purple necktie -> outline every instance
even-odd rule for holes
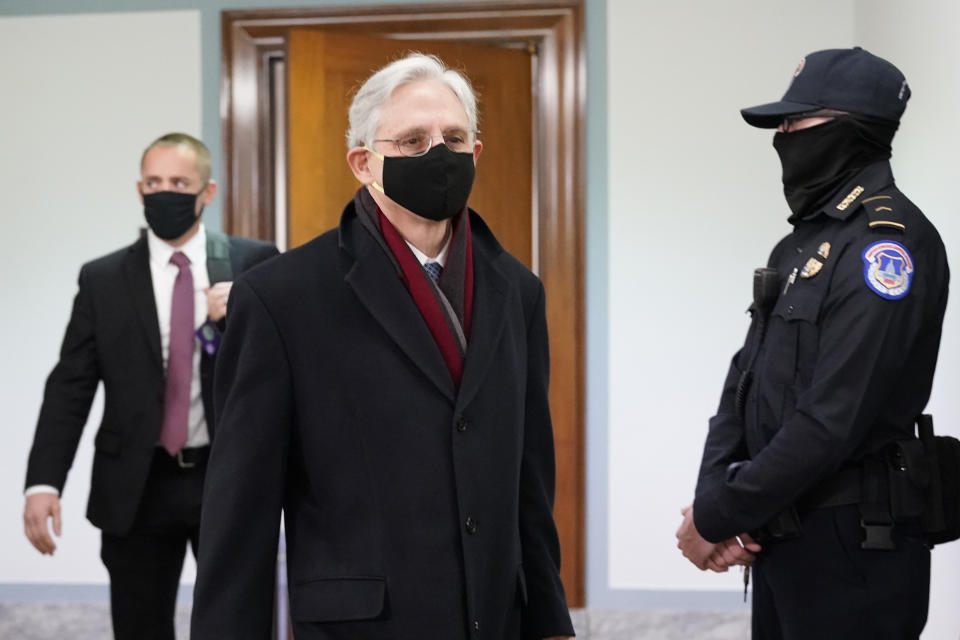
[[[168,357],[163,422],[159,443],[173,456],[185,445],[188,433],[188,420],[193,362],[194,340],[194,290],[190,262],[186,255],[178,251],[172,255],[170,262],[180,269],[175,281],[172,297]]]

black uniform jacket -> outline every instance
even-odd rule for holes
[[[501,247],[478,215],[471,212],[475,281],[472,327],[461,387],[457,390],[428,328],[389,257],[349,204],[338,227],[237,280],[230,301],[230,321],[218,362],[215,394],[220,420],[206,480],[191,637],[197,640],[269,638],[280,512],[284,511],[291,616],[297,640],[518,639],[573,634],[559,576],[559,545],[552,514],[554,487],[554,451],[548,403],[548,346],[543,287],[536,277]]]
[[[944,248],[937,231],[917,207],[896,188],[887,161],[865,168],[818,214],[794,222],[794,231],[777,245],[768,262],[780,276],[780,294],[768,317],[764,336],[757,308],[743,349],[733,359],[716,416],[711,419],[696,492],[694,515],[697,529],[707,540],[718,541],[761,527],[779,512],[794,505],[832,473],[878,451],[889,442],[913,437],[915,420],[927,403],[935,369],[950,276]],[[747,393],[743,420],[735,409],[736,388],[742,372],[753,361],[753,381]],[[876,271],[890,269],[890,278]]]
[[[146,235],[130,246],[85,264],[79,274],[79,287],[64,338],[59,361],[48,378],[27,470],[26,485],[49,484],[62,492],[99,382],[103,381],[105,394],[104,415],[95,439],[95,452],[87,517],[96,526],[108,533],[122,536],[131,528],[156,448],[163,416],[165,375]],[[229,258],[232,274],[237,274],[278,252],[272,244],[229,236]],[[215,357],[203,353],[201,360],[201,379],[207,427],[213,433],[212,376]]]

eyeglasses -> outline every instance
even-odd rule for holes
[[[434,146],[432,136],[421,133],[416,133],[395,139],[374,139],[372,143],[385,142],[393,143],[399,153],[407,157],[418,157],[424,155]],[[444,133],[440,141],[454,152],[471,152],[473,144],[470,140],[471,136],[465,131],[457,130]]]
[[[793,130],[797,122],[804,119],[818,117],[832,118],[847,114],[847,112],[831,109],[819,109],[817,110],[784,116],[782,120],[780,129],[784,132],[789,132]]]

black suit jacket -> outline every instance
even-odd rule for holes
[[[80,271],[79,286],[58,362],[48,378],[27,470],[26,487],[44,483],[62,491],[99,381],[105,383],[105,412],[95,439],[95,454],[87,516],[92,523],[109,534],[124,535],[131,527],[148,474],[162,422],[165,385],[158,321],[150,270],[148,246],[145,235],[130,246],[85,264]],[[272,244],[229,236],[231,269],[235,275],[278,252]],[[214,424],[211,401],[214,356],[201,356],[201,380],[207,425],[212,439]]]
[[[547,394],[549,364],[543,288],[538,278],[502,249],[481,219],[472,213],[475,290],[472,330],[461,387],[457,390],[428,328],[389,257],[359,220],[350,204],[338,228],[238,279],[230,300],[231,323],[221,348],[215,394],[220,419],[206,478],[192,634],[194,640],[266,638],[270,633],[274,568],[281,508],[285,515],[290,608],[297,640],[518,639],[573,634],[559,576],[559,544],[553,519],[554,453]]]

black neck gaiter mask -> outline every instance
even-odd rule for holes
[[[891,155],[891,143],[898,124],[850,115],[841,115],[823,124],[787,133],[779,132],[774,135],[773,145],[781,160],[784,193],[792,214],[788,219],[792,222],[810,215],[822,208],[839,189],[865,167],[875,162],[888,159]]]

